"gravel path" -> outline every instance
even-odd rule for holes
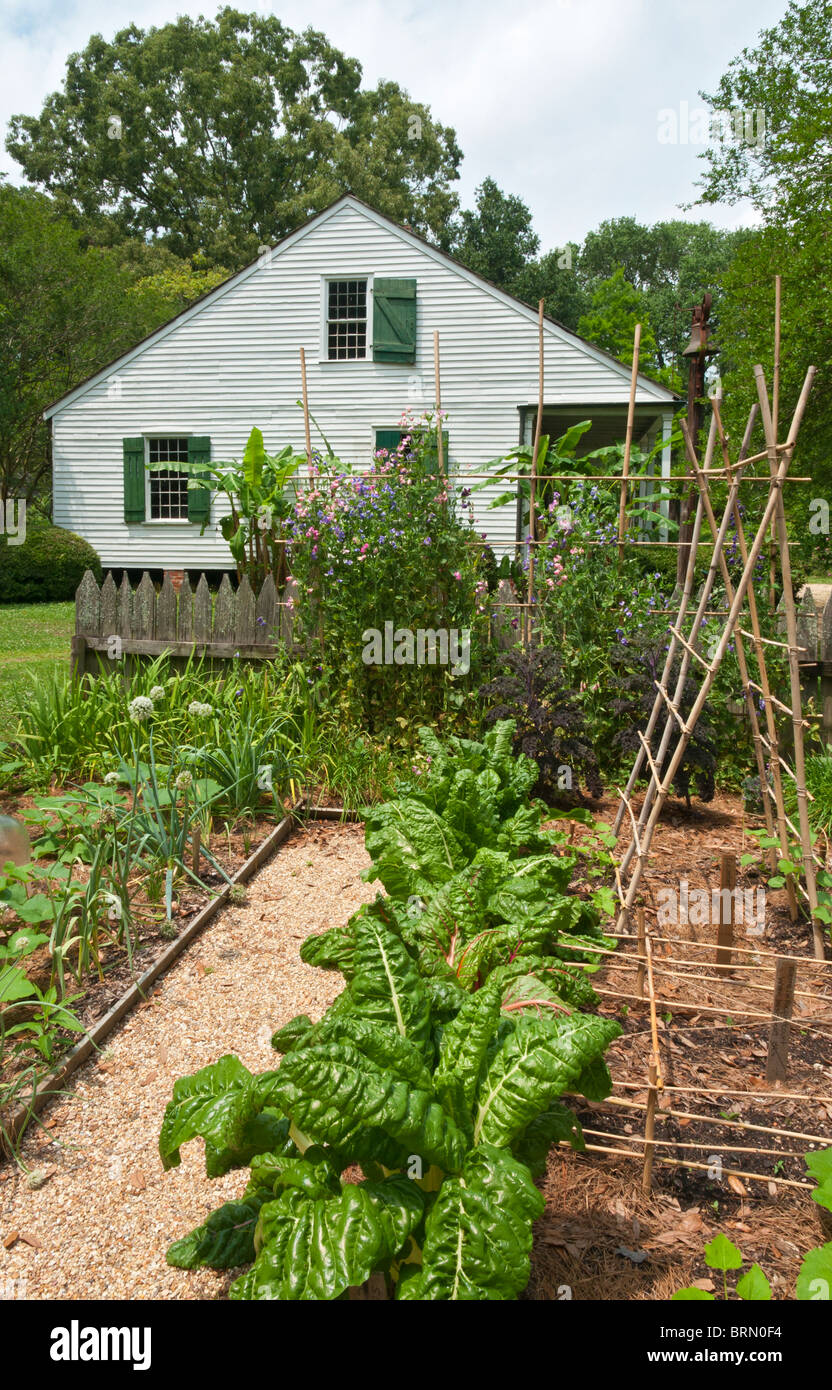
[[[319,823],[295,834],[249,884],[247,905],[225,908],[164,976],[147,1003],[137,1008],[108,1040],[104,1053],[78,1070],[65,1097],[52,1103],[42,1115],[48,1130],[33,1126],[22,1148],[29,1179],[8,1162],[0,1166],[0,1296],[39,1299],[204,1299],[222,1295],[234,1275],[209,1271],[177,1271],[164,1263],[167,1246],[199,1223],[223,1201],[239,1197],[246,1182],[245,1169],[211,1181],[205,1175],[201,1140],[183,1147],[181,1168],[163,1173],[157,1147],[162,1116],[176,1079],[234,1051],[254,1073],[271,1068],[277,1059],[269,1044],[271,1033],[299,1012],[317,1019],[341,989],[341,976],[303,965],[297,952],[309,933],[344,923],[362,902],[373,900],[377,886],[361,882],[359,872],[368,863],[361,826]]]

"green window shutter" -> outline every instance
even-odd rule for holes
[[[426,456],[426,470],[430,473],[438,473],[438,449],[435,445]],[[449,438],[447,429],[442,431],[443,449],[443,465],[446,476],[449,472]]]
[[[124,517],[125,523],[142,523],[146,520],[145,507],[145,489],[146,479],[144,438],[123,438],[123,485]]]
[[[376,278],[373,283],[373,360],[385,362],[414,363],[416,354],[416,279],[380,279]]]
[[[211,490],[206,488],[189,488],[188,497],[188,519],[190,523],[204,525],[210,520]],[[211,456],[211,442],[209,437],[190,437],[188,441],[188,460],[191,467],[209,463]],[[196,472],[193,476],[198,478],[208,476],[204,473]]]
[[[400,430],[386,429],[380,429],[375,431],[375,447],[376,451],[383,449],[393,452],[397,449],[404,433]]]

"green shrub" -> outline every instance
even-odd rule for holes
[[[72,600],[86,570],[91,569],[98,583],[102,581],[102,566],[96,551],[78,535],[58,527],[46,526],[39,529],[30,528],[22,546],[10,546],[5,538],[0,538],[0,603],[43,602]]]

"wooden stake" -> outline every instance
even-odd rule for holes
[[[618,522],[618,562],[620,567],[624,552],[623,540],[626,528],[626,512],[630,459],[634,422],[635,400],[637,385],[641,330],[641,323],[635,325],[632,367],[625,440]]]
[[[797,627],[788,538],[782,489],[773,485],[774,499],[786,620],[794,752],[794,766],[803,869],[812,918],[814,956],[822,961],[825,957],[825,927],[815,916],[818,901],[806,789],[801,687],[798,657]],[[776,442],[763,369],[757,364],[755,374],[766,441],[770,451],[770,468],[772,479],[776,477]],[[793,424],[789,439],[795,434]]]
[[[308,464],[311,465],[312,457],[312,452],[307,387],[306,362],[304,349],[301,345],[300,350],[301,376],[302,380],[302,398],[305,432],[305,438]]]
[[[439,331],[434,330],[434,363],[437,437],[437,458],[439,475],[444,480],[446,476],[444,453],[444,446],[441,407],[440,355],[439,342]]]
[[[544,398],[544,300],[540,298],[538,310],[539,366],[539,384],[538,405],[533,446],[530,485],[529,538],[534,543],[536,527],[536,492],[538,453],[542,429]],[[535,551],[533,543],[529,548],[528,586],[527,599],[528,604],[526,642],[530,647],[532,635],[535,568]]]
[[[637,991],[643,999],[645,990],[646,952],[646,932],[644,907],[638,907],[636,915],[637,920],[638,954],[639,963],[637,970]]]
[[[193,830],[192,843],[192,868],[195,875],[199,878],[199,864],[201,848],[201,827],[197,824]]]
[[[730,965],[733,940],[735,909],[734,892],[737,881],[737,862],[734,853],[726,852],[721,854],[720,873],[720,889],[718,939],[716,965],[726,967]],[[728,903],[726,907],[725,896],[728,892]]]
[[[648,1068],[648,1091],[646,1112],[642,1188],[644,1195],[649,1195],[651,1191],[654,1154],[655,1119],[658,1091],[657,1086],[657,1069],[655,1057],[651,1056]]]
[[[783,1080],[787,1079],[790,1030],[790,1022],[793,1010],[797,964],[784,958],[777,958],[772,1012],[772,1022],[770,1027],[766,1076],[767,1081]]]
[[[778,274],[775,279],[774,358],[772,396],[772,411],[773,433],[776,442],[778,432],[779,416],[781,340],[781,278]],[[775,560],[776,548],[777,524],[775,519],[772,524],[772,528],[769,555],[769,601],[771,610],[774,611],[776,600],[776,564]]]

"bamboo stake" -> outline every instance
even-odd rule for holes
[[[311,467],[312,457],[312,449],[308,403],[305,351],[301,345],[300,350],[300,357],[302,384],[302,397],[307,457],[307,462]]]
[[[683,591],[680,601],[677,619],[677,625],[680,629],[683,624],[693,589],[697,544],[701,527],[702,513],[700,496],[694,521],[693,536],[689,547],[688,562]],[[655,777],[653,760],[650,756],[649,745],[656,726],[661,708],[661,699],[657,694],[644,736],[640,736],[642,747],[637,754],[626,787],[626,796],[631,796],[640,773],[645,753],[648,758],[651,771]],[[666,656],[662,676],[662,684],[665,684],[670,674],[675,656],[676,642],[672,635]],[[614,834],[619,833],[625,810],[623,801],[618,809],[613,826]]]
[[[795,650],[789,652],[790,696],[793,714],[794,760],[803,868],[812,916],[812,928],[815,957],[824,959],[824,925],[814,916],[818,905],[814,861],[807,805],[800,674],[797,656],[797,627],[785,512],[781,489],[774,488],[775,513],[780,550],[780,563],[783,582],[787,632],[787,641]],[[770,410],[763,369],[759,365],[754,368],[766,441],[771,450],[770,471],[774,478],[776,461],[774,427]]]
[[[436,406],[437,418],[436,422],[437,430],[437,463],[440,477],[444,480],[446,476],[444,455],[443,418],[441,412],[440,350],[439,345],[439,331],[434,330],[434,365]]]
[[[809,367],[793,419],[788,441],[790,448],[785,451],[772,483],[771,491],[744,570],[730,607],[729,614],[713,660],[711,671],[706,675],[686,723],[686,729],[679,740],[651,809],[644,831],[642,846],[646,856],[658,818],[686,748],[691,731],[695,726],[709,693],[710,688],[736,626],[757,558],[763,545],[781,493],[782,482],[787,473],[815,375],[815,367]],[[619,915],[618,926],[623,927],[638,890],[643,860],[638,860],[629,884],[624,908]],[[736,497],[734,491],[737,473],[728,504],[732,510]]]
[[[624,537],[626,529],[626,510],[628,491],[629,470],[634,421],[635,399],[637,387],[639,357],[641,334],[641,323],[636,323],[634,333],[633,355],[624,451],[618,521],[618,563],[620,568],[624,553]]]
[[[781,276],[775,275],[774,350],[772,401],[772,419],[774,440],[777,440],[779,421],[781,334]],[[776,544],[776,522],[773,521],[769,551],[769,599],[771,612],[775,610],[776,596],[776,564],[775,560]]]
[[[645,933],[645,955],[647,970],[647,979],[650,1009],[650,1021],[656,1076],[655,1083],[660,1090],[663,1086],[663,1080],[660,1069],[660,1058],[655,990],[652,966],[652,950],[649,934]]]
[[[733,895],[737,881],[737,865],[736,856],[732,853],[723,853],[721,857],[720,870],[720,887],[718,939],[716,958],[716,965],[723,968],[730,966],[734,931],[734,899]],[[724,895],[727,890],[729,896],[727,910]]]
[[[657,1087],[657,1070],[655,1058],[651,1057],[648,1067],[648,1087],[647,1110],[645,1124],[644,1151],[642,1179],[642,1190],[645,1195],[649,1195],[652,1187],[652,1173],[654,1158],[654,1151],[655,1117],[658,1092]]]
[[[743,651],[741,670],[746,706],[750,719],[767,833],[771,839],[774,835],[775,827],[769,797],[764,793],[767,786],[767,769],[762,750],[764,743],[751,690],[751,684]],[[748,603],[756,657],[761,683],[768,737],[777,757],[777,729],[770,703],[771,697],[753,580],[748,587]],[[779,764],[772,769],[777,815],[777,833],[779,837],[781,854],[784,858],[788,853],[788,838],[785,825],[785,807]],[[748,552],[742,518],[737,504],[734,513],[734,520],[742,564],[746,565]],[[719,401],[714,401],[714,410],[725,466],[729,466],[727,444],[722,424]],[[798,913],[793,881],[787,877],[786,888],[790,919],[796,922]],[[771,872],[776,870],[777,856],[773,848],[766,851]],[[750,438],[750,434],[757,411],[756,405],[751,412],[746,438]]]
[[[812,1189],[812,1184],[722,1167],[723,1176],[730,1176],[796,1188],[808,1193]],[[641,1160],[643,1156],[631,1150],[619,1149],[604,1145],[585,1144],[585,1151],[621,1156],[628,1158]],[[703,1171],[710,1173],[712,1165],[676,1159],[656,1154],[654,1161],[668,1165]],[[568,1140],[561,1140],[558,1147],[571,1148]]]
[[[638,948],[637,989],[641,997],[644,997],[646,961],[646,929],[644,907],[638,907],[636,915],[638,934]]]
[[[832,1096],[817,1096],[786,1092],[778,1090],[770,1092],[741,1090],[734,1088],[705,1088],[670,1085],[665,1087],[666,1093],[725,1096],[742,1096],[755,1099],[768,1099],[782,1101],[795,1100],[814,1105],[826,1105],[832,1102]],[[795,1132],[778,1129],[769,1132],[780,1134],[786,1137],[806,1139],[812,1142],[828,1143],[828,1137],[805,1135]],[[644,1089],[642,1083],[614,1079],[612,1084],[623,1089],[638,1090]],[[623,1098],[608,1096],[604,1103],[624,1104],[628,1102]],[[748,1124],[746,1122],[720,1120],[719,1123],[735,1125]],[[663,1111],[667,1115],[673,1112]]]
[[[530,483],[529,530],[529,538],[533,543],[536,539],[536,493],[538,458],[538,453],[542,429],[544,398],[544,300],[540,299],[538,309],[539,363],[539,384],[538,405],[533,446]],[[533,546],[529,551],[528,586],[527,592],[529,608],[526,632],[526,644],[531,646],[533,617],[532,606],[534,600],[535,552]]]

